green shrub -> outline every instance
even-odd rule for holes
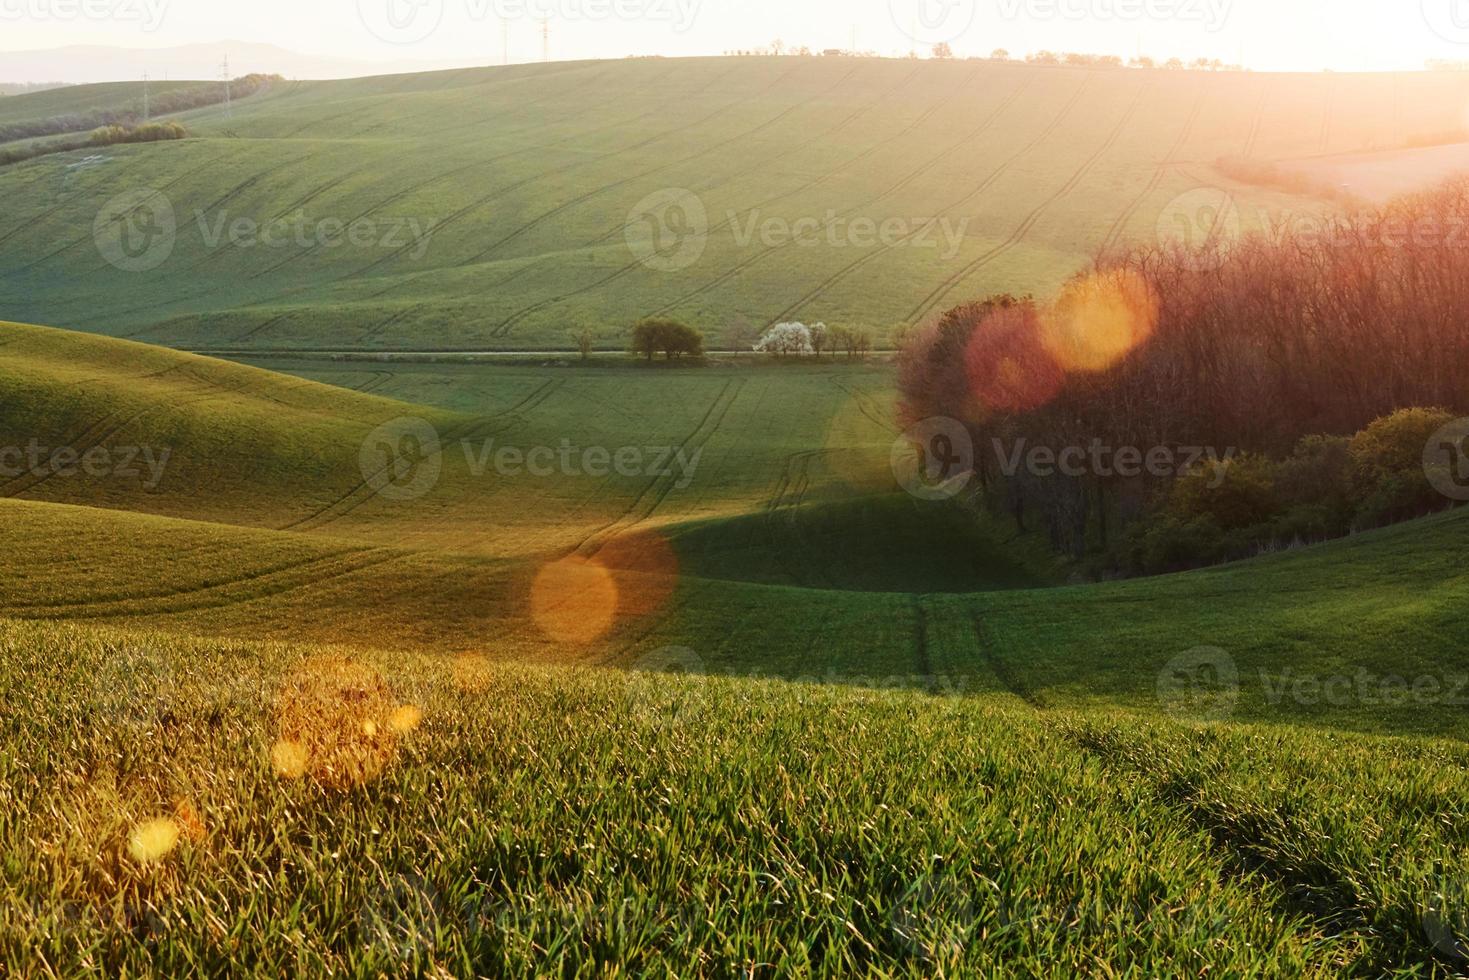
[[[1444,504],[1444,499],[1429,483],[1423,471],[1424,448],[1434,433],[1454,419],[1454,414],[1442,409],[1411,408],[1400,410],[1374,422],[1351,440],[1350,452],[1354,467],[1353,480],[1357,522],[1366,528],[1420,516]]]
[[[679,321],[671,319],[654,318],[644,320],[635,325],[632,332],[631,349],[634,354],[644,356],[650,362],[656,354],[661,353],[670,361],[684,356],[703,357],[703,336],[701,332]]]

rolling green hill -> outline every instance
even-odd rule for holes
[[[889,330],[973,295],[999,290],[1050,292],[1098,247],[1193,223],[1216,199],[1179,196],[1215,185],[1236,194],[1244,227],[1259,225],[1261,213],[1318,209],[1321,204],[1238,185],[1211,171],[1219,157],[1290,158],[1382,148],[1457,128],[1469,80],[1453,72],[1385,76],[1107,71],[971,62],[756,58],[559,64],[285,85],[233,107],[201,109],[181,116],[198,138],[173,144],[109,148],[105,161],[79,169],[66,153],[0,170],[0,193],[13,204],[0,223],[0,310],[7,316],[204,350],[566,348],[569,327],[621,328],[642,315],[665,311],[697,322],[717,344],[785,317]],[[131,259],[118,250],[119,216],[132,219]],[[78,97],[44,93],[6,101],[16,104]]]
[[[700,368],[266,360],[291,375],[93,335],[0,324],[0,467],[29,446],[169,451],[160,474],[28,473],[0,485],[0,961],[60,975],[225,973],[245,963],[266,974],[378,976],[650,973],[680,975],[1074,976],[1122,963],[1144,975],[1451,977],[1468,963],[1469,578],[1462,573],[1469,509],[1255,561],[1167,578],[1064,587],[1039,543],[893,490],[890,369],[875,364],[723,362]],[[470,456],[491,439],[519,450],[673,445],[703,452],[691,480],[476,471]],[[382,424],[416,417],[440,434],[434,481],[411,499],[393,499],[422,469],[377,485],[362,456]]]
[[[678,648],[704,671],[855,682],[881,678],[991,692],[1035,705],[1160,710],[1158,677],[1177,656],[1204,648],[1222,650],[1241,679],[1235,717],[1367,730],[1465,735],[1466,708],[1449,688],[1469,667],[1452,638],[1464,636],[1467,581],[1457,568],[1469,522],[1465,510],[1320,547],[1185,575],[1102,585],[1047,588],[1063,573],[1036,539],[900,493],[887,466],[892,439],[883,369],[859,364],[724,366],[682,370],[297,362],[303,373],[376,388],[375,395],[137,344],[41,328],[0,328],[0,379],[7,392],[0,445],[151,446],[172,453],[160,479],[26,475],[0,486],[9,567],[25,573],[0,596],[0,617],[98,622],[176,632],[480,653],[495,657],[630,665]],[[432,423],[442,435],[435,482],[413,499],[395,499],[365,476],[360,453],[374,427],[407,414]],[[606,448],[677,446],[703,453],[689,473],[606,475],[496,468],[490,450],[560,449]],[[1296,678],[1356,677],[1366,670],[1373,685],[1435,677],[1444,685],[1424,712],[1421,697],[1295,697]],[[434,407],[385,400],[384,393],[441,403]]]

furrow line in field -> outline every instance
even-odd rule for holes
[[[584,558],[591,559],[612,540],[646,520],[668,496],[677,480],[672,473],[651,478],[620,516],[589,534],[571,553]],[[727,381],[693,431],[681,443],[677,450],[686,452],[689,448],[704,445],[719,427],[747,382],[741,379]],[[645,504],[651,494],[653,499],[650,505]]]
[[[1025,238],[1050,206],[1077,187],[1098,160],[1117,142],[1125,128],[1135,115],[1141,103],[1143,91],[1140,87],[1139,94],[1107,139],[1098,150],[1088,157],[1062,187],[1043,201],[1029,214],[1006,240],[980,256],[944,281],[910,312],[905,322],[916,323],[933,308],[941,303],[945,296],[960,283],[1006,253]]]
[[[1065,118],[1080,100],[1086,89],[1085,80],[1050,124],[1017,152],[1005,160],[978,185],[944,211],[950,216],[967,205],[986,191],[1013,166],[1058,129]],[[770,321],[774,324],[790,318],[858,268],[928,231],[938,219],[934,219],[895,242],[888,243],[865,254],[829,276],[800,299]]]
[[[941,151],[918,168],[877,194],[862,201],[845,210],[838,217],[845,218],[873,205],[903,188],[935,166],[945,158],[987,131],[1002,114],[1013,105],[1033,83],[1028,80],[1013,92],[972,131],[962,139]],[[714,279],[687,293],[656,311],[653,315],[665,314],[682,304],[712,291],[767,257],[793,245],[793,241],[771,246],[740,262]],[[916,121],[909,128],[871,148],[861,156],[866,155],[907,135],[933,115],[935,108]],[[722,227],[727,227],[730,223],[726,221]]]
[[[1118,242],[1138,210],[1151,194],[1160,186],[1184,145],[1191,137],[1205,100],[1206,92],[1204,85],[1200,82],[1198,95],[1182,130],[1142,191],[1118,216],[1103,239],[1100,249],[1104,253],[1110,251]]]

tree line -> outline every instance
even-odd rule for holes
[[[999,296],[955,308],[908,337],[898,360],[901,404],[907,422],[946,416],[964,424],[976,448],[974,474],[978,500],[1013,519],[1021,530],[1044,530],[1057,550],[1088,562],[1099,575],[1169,571],[1334,536],[1425,513],[1450,502],[1428,485],[1423,460],[1428,438],[1469,406],[1469,179],[1459,179],[1422,194],[1329,218],[1301,217],[1234,241],[1140,246],[1100,257],[1045,304],[1030,297]],[[1006,467],[997,447],[1209,448],[1228,465],[1132,476],[1093,466],[1081,473]]]

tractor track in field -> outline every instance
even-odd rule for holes
[[[1007,690],[1015,696],[1038,710],[1045,710],[1047,705],[1044,699],[1036,692],[1023,682],[995,652],[992,638],[984,623],[982,613],[974,612],[970,617],[976,643],[976,650],[981,660]]]
[[[832,384],[850,397],[860,413],[875,425],[887,432],[900,435],[902,430],[889,411],[883,408],[872,394],[852,384],[845,384],[835,378],[830,378]]]
[[[1329,75],[1325,84],[1325,102],[1319,140],[1318,153],[1326,156],[1329,152],[1330,138],[1334,121],[1335,107],[1338,91],[1338,84],[1334,75]]]
[[[521,147],[488,157],[474,160],[469,163],[432,176],[394,193],[372,205],[347,222],[348,225],[379,212],[384,208],[437,183],[451,179],[469,171],[483,168],[506,159],[584,139],[588,134],[579,132],[542,144]],[[538,173],[498,189],[471,206],[475,207],[542,178],[546,174]],[[299,255],[295,255],[253,274],[248,278],[255,280],[271,274],[293,261],[304,258],[319,250],[319,244]],[[594,156],[563,168],[562,172],[642,147],[642,143]],[[593,130],[592,134],[633,124],[658,112],[650,109],[631,119]],[[376,262],[363,269],[345,274],[325,284],[329,286],[335,283],[365,275],[380,263]],[[653,139],[660,139],[679,131],[675,128],[656,135]],[[395,283],[377,295],[382,295],[407,283]],[[733,72],[734,68],[710,80],[709,85]],[[450,219],[445,219],[434,226],[435,233]],[[422,275],[441,270],[430,270]]]
[[[915,596],[912,601],[912,609],[914,617],[914,638],[915,662],[919,677],[930,678],[934,676],[933,666],[929,649],[928,626],[928,609],[922,596]]]
[[[1245,160],[1253,158],[1261,131],[1267,106],[1270,87],[1270,79],[1268,75],[1260,84],[1261,89],[1260,98],[1254,114],[1251,130],[1248,135],[1244,151]]]
[[[357,343],[362,344],[381,335],[384,331],[427,308],[428,303],[418,303],[391,315],[369,328],[358,338]]]
[[[6,610],[38,611],[172,599],[202,591],[226,588],[308,569],[318,565],[356,555],[366,554],[380,549],[364,547],[288,561],[252,571],[246,574],[214,580],[206,580],[183,588],[158,590],[136,593],[120,593],[53,600],[49,601],[8,604],[0,608]]]
[[[53,207],[30,219],[11,231],[0,236],[0,245],[29,228],[33,225],[48,218],[74,203],[71,198],[67,198]],[[211,158],[207,161],[178,175],[157,189],[161,192],[189,176],[208,168],[229,154],[225,153]]]
[[[958,285],[1023,241],[1051,205],[1076,188],[1105,153],[1112,148],[1138,111],[1147,86],[1142,85],[1129,108],[1101,146],[1083,162],[1062,187],[1039,204],[1021,223],[1006,240],[983,254],[946,279],[910,312],[904,321],[911,324],[919,322],[928,312],[943,301],[944,297]]]
[[[773,557],[782,567],[794,585],[807,588],[837,588],[836,584],[820,565],[814,565],[817,574],[813,576],[804,575],[793,565],[781,544],[779,522],[786,519],[802,557],[809,560],[812,553],[801,530],[798,513],[810,488],[812,464],[828,454],[830,450],[809,450],[790,454],[785,461],[781,478],[771,499],[766,504],[763,524]]]
[[[677,475],[670,472],[655,476],[648,482],[620,516],[592,532],[572,551],[572,555],[587,559],[593,558],[610,542],[646,521],[670,495],[678,480]],[[703,449],[719,428],[748,382],[744,379],[733,379],[725,384],[695,428],[678,446],[676,452],[683,452],[686,460],[688,449]]]
[[[226,591],[239,582],[180,591],[166,598],[170,600],[193,597],[182,603],[166,601],[154,608],[134,608],[118,603],[69,608],[64,615],[18,615],[13,618],[36,620],[77,619],[125,619],[170,615],[241,606],[254,602],[277,599],[284,595],[339,580],[407,558],[406,553],[384,549],[371,549],[357,554],[367,560],[345,562],[332,569],[329,562],[313,562],[296,570],[294,576],[282,572],[282,581],[271,581],[272,575],[243,580],[265,588],[244,596],[229,596]],[[107,605],[123,607],[108,609]]]
[[[309,157],[303,156],[285,162],[254,175],[223,195],[207,208],[197,213],[202,214],[214,209],[264,179],[283,169],[300,163]],[[18,272],[30,272],[45,263],[77,247],[94,241],[94,234],[90,229],[86,235],[75,239],[21,267]],[[127,313],[150,309],[159,304],[152,304],[144,307],[114,311],[110,315],[126,315]],[[222,247],[209,251],[205,259],[182,271],[192,271],[214,254],[225,251]],[[164,193],[161,188],[157,193]]]
[[[837,217],[846,218],[902,189],[950,155],[980,136],[1027,91],[1033,82],[1028,80],[1012,92],[973,130],[965,137],[941,151],[922,165],[880,192],[846,209]],[[712,291],[769,256],[794,244],[789,242],[776,246],[772,246],[740,262],[714,279],[687,293],[656,311],[653,315],[664,314],[693,299]],[[924,123],[953,98],[932,108],[903,131],[864,152],[866,155],[909,134]],[[813,187],[851,164],[851,162],[814,182]]]
[[[62,440],[63,445],[74,446],[90,438],[97,432],[102,430],[115,419],[124,414],[124,410],[114,410],[91,422],[84,424],[81,430],[67,435]],[[156,379],[182,370],[186,365],[176,364],[171,367],[134,378],[126,379],[130,382],[138,382]],[[28,473],[0,481],[0,494],[4,493],[5,488],[24,479]],[[79,387],[92,383],[92,379],[68,383],[65,387]],[[146,413],[146,411],[134,416],[135,419]]]
[[[251,328],[243,334],[236,336],[233,341],[237,343],[251,339],[269,328],[289,319],[291,314],[288,312],[270,318]]]
[[[124,417],[122,411],[110,412],[88,427],[67,445],[83,457],[93,449],[100,447],[128,426],[151,414],[165,410],[175,410],[244,391],[251,383],[247,381],[234,388],[223,388],[179,365],[184,374],[203,385],[210,390],[173,401],[165,405],[154,405]],[[29,471],[0,484],[0,495],[15,498],[32,491],[50,480],[58,474],[54,471],[38,475]],[[28,480],[32,481],[17,488],[14,484]]]
[[[1103,239],[1100,248],[1103,253],[1108,252],[1115,246],[1142,205],[1159,186],[1173,167],[1179,153],[1191,137],[1203,107],[1208,92],[1201,81],[1197,86],[1199,90],[1195,102],[1182,130],[1142,191],[1117,217]]]
[[[523,416],[537,408],[556,393],[565,384],[565,380],[548,380],[515,405],[498,413],[464,422],[440,434],[438,456],[445,456],[452,441],[473,438],[478,435],[498,435],[523,420]],[[386,473],[395,463],[390,462],[384,467],[366,476],[349,491],[307,517],[296,520],[276,529],[282,531],[316,531],[343,518],[378,496],[371,483]],[[488,426],[509,422],[506,427],[489,431]]]
[[[615,651],[598,656],[595,662],[605,665],[627,666],[633,654],[651,638],[674,622],[680,613],[698,603],[704,594],[717,588],[723,584],[712,580],[697,580],[691,584],[686,580],[680,580],[674,593],[655,615],[650,615],[631,623],[622,630],[622,636],[616,638],[617,647]]]
[[[879,94],[877,98],[855,109],[833,127],[808,138],[810,142],[817,143],[839,133],[860,118],[891,98],[919,74],[921,69],[915,69],[890,89]],[[829,169],[796,189],[762,201],[745,210],[760,209],[786,197],[805,192],[832,178],[835,174],[861,160],[898,136],[892,136],[881,140],[834,168]],[[738,172],[700,189],[698,193],[706,194],[754,171],[759,167],[780,159],[789,151],[782,148],[756,162],[741,166]],[[582,248],[592,248],[616,239],[620,235],[625,235],[628,225],[624,223],[583,244]],[[964,88],[958,86],[954,92],[925,111],[913,125],[919,124],[953,101]],[[709,230],[712,234],[728,226],[731,222],[727,220]],[[966,81],[966,85],[979,75],[977,70]]]
[[[703,148],[690,155],[629,176],[572,198],[522,225],[489,246],[457,265],[461,268],[482,262],[499,249],[551,219],[601,194],[686,164],[732,145],[741,143],[782,122],[794,114],[808,108],[840,87],[858,72],[854,67],[835,84],[821,92],[789,106],[752,128]]]
[[[298,210],[303,208],[317,198],[356,177],[360,176],[369,171],[353,171],[336,177],[313,189],[289,204],[271,218],[271,222],[279,221]]]
[[[470,165],[453,171],[456,173],[489,163],[526,153],[533,150],[542,150],[566,143],[582,143],[592,137],[614,129],[623,129],[635,125],[653,116],[663,115],[664,111],[661,107],[654,107],[630,119],[626,119],[583,132],[578,132],[551,141],[551,143],[539,144],[534,147],[523,147],[500,154],[488,160],[478,160]],[[428,269],[423,272],[412,273],[399,281],[392,282],[392,284],[375,292],[371,292],[365,297],[374,300],[409,286],[421,280],[445,271],[441,269]],[[721,81],[732,73],[733,69],[729,72],[722,72],[713,76],[703,85],[695,90],[696,96],[700,96],[717,82]],[[493,287],[498,287],[516,279],[524,269],[519,269],[504,278],[489,284]],[[549,259],[535,259],[530,265],[537,266],[543,262],[549,262]],[[528,132],[538,128],[538,126],[530,126],[525,130]],[[661,78],[665,78],[673,72],[665,72]],[[614,98],[608,104],[618,101]],[[522,135],[519,130],[514,135]],[[621,151],[614,151],[615,154]]]
[[[639,150],[672,136],[700,127],[740,105],[748,104],[749,98],[742,98],[724,104],[698,120],[660,131],[628,146],[587,158],[550,173],[540,172],[494,190],[462,207],[439,221],[435,226],[435,234],[489,203],[519,188],[551,176],[563,176],[570,171]],[[352,277],[361,277],[397,258],[413,246],[407,245],[380,258],[364,268],[349,275]],[[569,203],[578,203],[603,190],[626,183],[635,178],[629,178],[580,196]],[[773,81],[764,92],[772,90],[798,69],[793,68]],[[473,259],[450,268],[459,268],[474,263]],[[656,173],[674,164],[666,164],[648,173]],[[484,253],[497,247],[503,240]]]
[[[429,178],[377,202],[351,221],[360,220],[431,185],[508,158],[584,139],[587,133],[573,133],[549,143],[520,148],[467,164]],[[447,223],[490,201],[546,177],[544,173],[539,173],[497,189],[468,207],[435,224],[432,231],[436,234]],[[569,165],[557,172],[562,174],[639,148],[679,132],[686,126],[661,132],[642,142],[593,156]],[[410,275],[407,279],[395,282],[367,298],[377,298],[411,284],[419,279],[444,271],[437,268]],[[365,276],[392,255],[361,269],[347,273],[323,285],[328,287],[337,283]],[[630,120],[614,123],[591,132],[597,133],[634,124],[659,113],[656,108],[644,112]],[[303,254],[278,263],[252,275],[252,280],[267,276],[292,261],[309,256],[320,247],[315,246]],[[696,92],[701,93],[736,70],[732,68],[712,78]],[[701,125],[729,108],[725,106],[709,116],[687,126],[691,127]],[[283,298],[293,291],[289,291],[274,298]],[[505,280],[513,279],[518,271]]]
[[[1072,97],[1042,131],[1014,154],[1007,158],[974,188],[943,211],[947,214],[952,214],[966,206],[986,191],[1016,164],[1056,131],[1085,93],[1088,84],[1084,80]],[[896,241],[871,250],[829,276],[784,311],[768,322],[767,326],[790,318],[858,268],[896,248],[920,234],[927,232],[937,219]]]
[[[539,301],[511,315],[491,332],[492,337],[507,337],[514,326],[537,312],[580,295],[595,291],[645,267],[647,262],[642,258],[636,258],[606,276],[582,287]],[[808,190],[830,179],[842,169],[851,165],[897,137],[888,137],[834,169],[826,172],[796,190],[765,200],[746,210],[758,210],[786,197]],[[893,92],[885,92],[873,101],[855,110],[837,125],[816,138],[824,139],[838,132],[891,97]],[[557,256],[547,256],[532,261],[493,284],[498,287],[513,281],[528,271],[557,260]],[[625,235],[629,226],[626,221],[597,238],[582,244],[579,250],[595,248],[613,240],[620,234]],[[753,170],[756,164],[700,190],[704,195]],[[730,218],[708,230],[706,237],[713,235],[733,224]],[[922,119],[926,119],[954,97],[952,96],[923,114]],[[762,165],[778,157],[786,151],[781,150],[761,161]],[[918,75],[916,70],[899,83],[899,88]],[[675,242],[668,250],[680,248],[681,242]]]
[[[376,392],[396,378],[392,372],[373,372],[372,377],[361,386],[355,386],[351,389],[363,394],[370,394]]]

